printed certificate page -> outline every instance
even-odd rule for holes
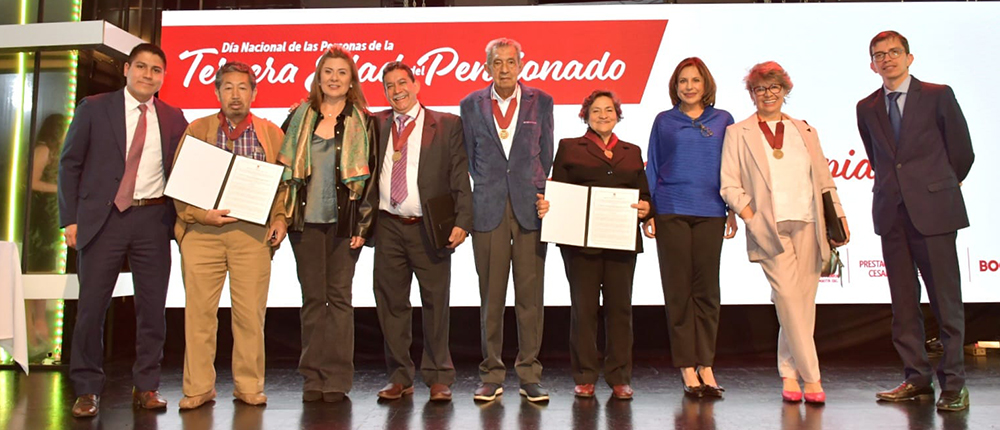
[[[189,135],[185,138],[172,170],[171,174],[165,189],[165,195],[203,209],[213,209],[225,180],[226,174],[232,159],[233,155],[227,151]]]
[[[639,201],[639,190],[633,189],[591,187],[590,200],[590,221],[587,236],[587,247],[635,251],[638,218],[637,209],[630,206]]]
[[[283,171],[284,166],[269,163],[242,156],[236,156],[217,208],[231,210],[228,216],[262,225],[266,224]]]
[[[548,181],[545,190],[545,198],[550,204],[550,209],[542,220],[540,241],[578,246],[584,246],[587,216],[588,187],[553,181]]]

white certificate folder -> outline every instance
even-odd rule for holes
[[[632,204],[638,203],[639,190],[618,188],[590,187],[552,181],[546,183],[545,199],[550,203],[550,209],[542,220],[541,241],[576,246],[620,250],[635,251],[637,225],[638,221],[636,208],[631,208]]]
[[[250,222],[263,225],[267,222],[284,168],[285,167],[236,155],[201,140],[187,135],[178,155],[165,189],[165,195],[203,209],[230,209],[228,216]]]

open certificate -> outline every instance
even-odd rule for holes
[[[238,156],[201,140],[188,135],[184,140],[165,189],[165,194],[171,197],[203,209],[230,209],[228,216],[261,225],[266,224],[271,210],[284,167],[246,157]]]
[[[588,187],[553,181],[546,183],[545,199],[550,202],[550,209],[542,220],[541,241],[575,246],[635,251],[637,225],[638,221],[637,209],[630,206],[639,201],[639,190],[618,188]]]

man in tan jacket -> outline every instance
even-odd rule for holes
[[[177,216],[174,233],[180,249],[186,298],[185,321],[185,346],[183,388],[184,397],[179,403],[180,409],[194,409],[215,398],[215,362],[218,304],[227,272],[230,280],[233,337],[232,370],[235,388],[234,397],[250,405],[263,405],[268,400],[263,392],[264,380],[264,323],[273,251],[285,237],[287,223],[283,208],[283,198],[276,198],[267,225],[260,225],[228,217],[229,209],[202,209],[175,200]],[[282,131],[271,122],[251,115],[250,106],[256,95],[256,75],[246,63],[230,62],[220,67],[215,78],[216,95],[221,105],[220,113],[194,120],[188,127],[177,152],[189,136],[217,146],[235,154],[275,164],[283,139]]]

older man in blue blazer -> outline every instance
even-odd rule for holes
[[[957,230],[968,226],[969,222],[960,185],[970,171],[974,157],[968,126],[951,87],[921,82],[909,74],[908,68],[913,60],[906,38],[894,31],[885,31],[875,36],[870,43],[871,69],[881,76],[884,85],[857,104],[858,128],[875,175],[872,206],[875,233],[880,235],[891,295],[893,316],[892,331],[893,341],[904,365],[905,380],[894,389],[876,394],[881,401],[906,401],[921,397],[933,397],[933,371],[924,346],[925,335],[920,307],[921,286],[917,279],[917,268],[924,281],[933,312],[939,324],[944,353],[938,365],[937,376],[942,388],[937,409],[951,411],[967,409],[969,397],[965,384],[964,357],[964,309],[956,244]]]
[[[103,331],[106,313],[124,258],[130,262],[135,293],[136,333],[136,359],[133,368],[133,404],[144,409],[161,409],[167,406],[158,391],[166,328],[164,312],[171,261],[169,241],[176,214],[170,199],[163,194],[176,149],[187,123],[181,111],[153,97],[162,84],[166,66],[166,55],[156,45],[143,43],[133,49],[123,69],[126,80],[125,89],[88,97],[80,104],[67,133],[60,161],[58,188],[60,223],[64,226],[67,245],[78,249],[78,274],[80,287],[69,372],[77,397],[71,412],[76,417],[90,417],[98,414],[100,395],[106,378],[103,369]]]
[[[543,193],[553,160],[553,98],[542,91],[518,83],[518,76],[522,66],[520,43],[501,37],[488,43],[486,65],[493,82],[489,87],[473,92],[461,101],[460,107],[470,171],[473,181],[473,245],[481,298],[481,342],[484,359],[479,366],[481,384],[474,394],[476,400],[491,401],[504,391],[502,385],[506,370],[501,358],[505,302],[510,269],[513,265],[515,306],[518,328],[519,351],[514,366],[520,381],[520,393],[532,402],[548,401],[548,394],[540,385],[542,367],[538,359],[543,330],[543,285],[546,245],[540,241],[540,222],[535,209],[536,194]]]

